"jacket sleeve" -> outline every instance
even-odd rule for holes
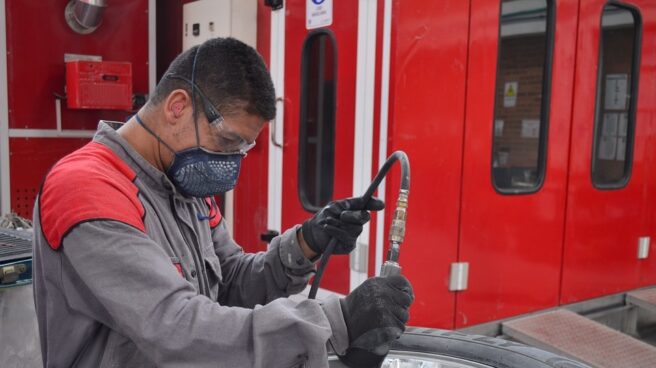
[[[326,348],[332,329],[345,331],[344,319],[339,312],[339,302],[335,299],[320,303],[309,299],[300,303],[282,298],[252,309],[224,306],[202,295],[198,295],[192,285],[180,276],[163,250],[142,232],[121,222],[100,220],[78,224],[63,239],[61,272],[69,274],[59,278],[70,308],[97,320],[132,340],[143,353],[158,367],[177,367],[182,366],[205,367],[290,367],[305,364],[314,367],[327,367]],[[332,341],[338,351],[345,349],[343,337]]]
[[[221,263],[223,282],[218,299],[221,304],[251,308],[258,304],[265,304],[280,297],[284,297],[301,292],[307,285],[309,279],[314,273],[315,269],[314,264],[305,257],[300,248],[296,234],[298,226],[291,228],[280,236],[274,238],[266,252],[246,253],[230,236],[224,219],[219,225],[212,229],[212,238],[215,251]]]

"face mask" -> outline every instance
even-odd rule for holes
[[[240,169],[241,160],[244,155],[242,152],[232,153],[213,152],[200,147],[196,147],[176,152],[149,128],[143,122],[139,116],[135,115],[137,122],[175,155],[173,160],[166,172],[167,176],[181,193],[187,196],[203,198],[224,193],[233,189],[236,185]]]
[[[238,153],[236,154],[226,154],[209,151],[199,147],[196,147],[176,153],[172,163],[166,173],[169,178],[180,192],[188,196],[204,198],[227,192],[233,189],[236,185],[240,170],[240,165],[243,155]]]

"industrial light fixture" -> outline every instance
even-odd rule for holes
[[[100,25],[102,21],[102,16],[107,5],[106,0],[71,0],[67,5],[65,9],[65,20],[72,30],[80,34],[88,34],[94,32]]]

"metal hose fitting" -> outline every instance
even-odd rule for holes
[[[406,189],[400,189],[398,197],[396,207],[390,228],[389,237],[390,242],[402,243],[404,241],[407,213],[408,203],[408,199],[409,191]]]

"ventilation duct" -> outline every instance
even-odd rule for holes
[[[107,6],[107,0],[71,0],[66,7],[65,12],[65,17],[68,24],[75,32],[82,34],[89,34],[96,30],[101,24],[104,11]]]

